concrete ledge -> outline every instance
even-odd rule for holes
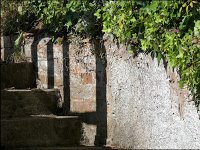
[[[79,147],[34,147],[18,148],[10,148],[5,150],[125,150],[125,149],[110,147],[102,147],[86,146],[81,146]]]
[[[51,116],[41,117],[36,117],[38,116],[33,117],[21,118],[9,119],[5,119],[1,120],[1,147],[7,148],[34,147],[40,146],[44,147],[53,146],[79,146],[79,144],[81,136],[81,123],[78,117],[71,117],[73,116],[67,117],[68,116],[58,117],[53,116],[49,115]]]
[[[55,89],[47,90],[34,89],[32,90],[20,90],[16,89],[18,90],[2,90],[1,93],[1,117],[4,118],[22,117],[26,117],[32,115],[47,114],[45,115],[52,114],[56,114],[57,110],[57,106],[59,102],[59,96],[58,98],[59,91]]]
[[[5,64],[1,64],[1,89],[13,87],[19,89],[23,89],[32,88],[36,87],[36,82],[35,77],[33,64],[31,63],[26,62],[24,63],[19,63]]]

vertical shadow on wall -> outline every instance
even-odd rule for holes
[[[71,112],[67,111],[70,113],[67,115],[73,115],[80,116],[82,122],[89,124],[96,125],[96,134],[94,144],[96,146],[104,146],[106,145],[107,137],[107,110],[106,89],[107,80],[106,75],[106,65],[107,67],[106,60],[106,52],[104,44],[99,41],[101,40],[93,40],[92,42],[94,46],[96,55],[96,111],[94,112],[82,112],[84,113]],[[63,69],[64,77],[64,83],[65,87],[64,88],[65,102],[67,105],[69,111],[70,109],[70,87],[69,89],[70,84],[70,80],[69,76],[70,72],[68,71],[69,69],[69,53],[68,55],[69,49],[68,44],[63,44],[63,60],[65,60],[63,63],[63,68],[68,70],[64,71]],[[101,55],[104,54],[104,58],[100,58]]]
[[[7,59],[9,51],[9,46],[8,48],[7,43],[9,41],[6,40],[6,36],[4,36],[0,38],[3,38],[3,46],[5,46],[0,48],[4,48],[4,58],[3,58],[5,62]],[[1,46],[2,46],[2,45],[1,44]]]
[[[34,68],[35,78],[38,79],[38,57],[37,50],[38,52],[37,46],[41,38],[41,37],[36,35],[36,37],[35,35],[32,43],[31,46],[31,56],[32,62],[34,66]],[[36,86],[36,83],[35,84]]]
[[[66,38],[64,38],[63,41],[63,89],[64,105],[64,111],[65,111],[64,113],[65,115],[70,112],[70,82],[69,67],[70,67],[69,64],[70,66],[69,61],[69,43],[68,43]]]
[[[104,45],[100,40],[95,40],[94,45],[95,50],[96,54],[96,107],[97,125],[95,141],[95,145],[100,146],[106,145],[107,135],[107,111],[106,92],[106,85],[107,81],[106,74],[106,52]],[[100,59],[100,56],[104,56],[102,57]]]
[[[48,85],[48,89],[50,89],[54,88],[54,59],[53,48],[53,44],[52,40],[48,40],[50,41],[47,43],[47,69]]]
[[[3,46],[5,46],[0,48],[4,48],[4,59],[3,57],[4,61],[8,62],[6,63],[11,63],[12,62],[12,58],[10,57],[14,51],[14,46],[15,36],[4,36],[0,38],[3,38]]]

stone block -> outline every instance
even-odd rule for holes
[[[40,81],[37,85],[37,86],[46,85],[47,87],[48,81],[48,77],[45,71],[44,71],[38,74],[38,80]]]
[[[62,59],[63,57],[63,45],[55,44],[53,46],[54,58],[57,58]]]
[[[38,45],[42,47],[50,43],[51,43],[51,38],[49,37],[42,37],[44,38],[40,38],[38,42]],[[39,46],[39,48],[40,48],[40,47]]]
[[[26,117],[31,115],[46,114],[56,114],[57,110],[57,106],[61,104],[58,103],[60,103],[58,95],[59,91],[55,89],[49,90],[45,90],[34,89],[30,90],[2,90],[1,93],[1,118],[7,118],[22,117]]]
[[[62,77],[58,75],[57,75],[55,76],[54,77],[54,86],[60,87],[61,86],[64,84],[63,81]]]
[[[1,48],[1,62],[5,60],[4,57],[5,59],[4,54],[4,48]]]
[[[79,146],[80,144],[81,135],[82,131],[81,123],[78,117],[74,116],[64,116],[44,115],[34,115],[26,118],[6,119],[1,120],[1,147],[6,149],[13,148],[22,148],[26,147],[28,150],[28,147],[48,147],[55,146],[59,147],[62,146],[66,147],[73,146]]]
[[[7,48],[3,48],[2,51],[4,58],[2,59],[6,61],[9,57],[10,56],[12,55],[14,51],[13,47],[5,47]]]
[[[47,46],[45,45],[40,45],[36,46],[39,48],[37,50],[38,60],[42,58],[46,58],[47,60]]]
[[[34,67],[32,63],[15,63],[11,64],[1,64],[1,89],[13,87],[17,89],[23,89],[32,88],[36,87],[36,84],[34,71]]]
[[[93,80],[93,78],[92,73],[82,73],[81,76],[82,80],[82,84],[90,84],[94,83]]]
[[[95,141],[96,129],[97,128],[96,125],[86,124],[88,123],[82,123],[83,132],[83,136],[81,137],[83,137],[81,141],[82,146],[83,145],[87,145],[85,146],[89,145],[88,146],[94,145]]]
[[[44,71],[47,71],[48,63],[48,61],[46,60],[39,60],[38,63],[38,67],[39,71],[40,69]]]
[[[32,56],[32,51],[36,49],[37,49],[37,47],[36,43],[33,43],[34,39],[34,37],[27,37],[29,38],[25,38],[24,44],[25,43],[23,46],[23,49],[26,57],[31,58]]]
[[[71,99],[71,112],[76,112],[80,113],[89,112],[95,112],[96,110],[96,102],[95,100],[91,100],[77,99]]]
[[[1,36],[1,46],[5,48],[9,47],[13,47],[13,43],[11,39],[11,36]]]
[[[71,87],[70,88],[70,92],[71,98],[80,99],[87,99],[85,100],[90,99],[96,99],[96,89],[95,85],[90,84],[86,84],[84,85],[80,85],[76,87],[75,86]]]

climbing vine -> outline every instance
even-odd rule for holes
[[[34,24],[35,19],[36,20],[32,7],[30,1],[20,0],[2,0],[1,3],[1,33],[3,33],[5,35],[15,34],[20,32],[23,31],[29,31]]]
[[[157,0],[147,1],[138,1],[134,0],[128,1],[116,0],[118,1],[107,1],[105,5],[94,14],[98,19],[102,20],[103,27],[102,31],[106,33],[111,34],[117,39],[121,42],[129,45],[128,48],[129,52],[134,53],[141,49],[145,52],[151,52],[158,59],[159,63],[161,59],[168,63],[171,68],[177,68],[180,76],[180,80],[179,82],[181,87],[187,86],[192,92],[197,107],[200,103],[200,2],[193,0],[186,0],[188,1],[181,0],[161,1]]]
[[[100,8],[101,4],[98,0],[67,0],[69,1],[63,0],[64,1],[56,0],[32,0],[32,4],[34,8],[36,16],[44,23],[44,27],[46,28],[48,32],[55,33],[81,34],[94,35],[96,31],[97,32],[98,28],[98,24],[95,16],[93,15],[98,8]]]
[[[32,0],[28,1],[24,0],[18,0],[18,2],[24,1],[22,6],[8,5],[7,2],[14,2],[14,0],[3,0],[2,11],[3,20],[4,24],[2,33],[3,32],[7,34],[18,31],[25,31],[36,22],[42,22],[44,26],[45,31],[52,34],[57,33],[63,34],[88,35],[94,37],[96,37],[105,33],[109,35],[119,42],[126,44],[130,53],[136,53],[142,50],[151,54],[157,58],[159,63],[162,60],[168,64],[172,68],[176,68],[180,76],[180,86],[182,87],[186,86],[192,93],[197,107],[200,103],[200,2],[196,0],[118,0],[66,0],[62,1],[58,0]],[[12,18],[12,12],[16,16]]]

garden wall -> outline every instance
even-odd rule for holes
[[[38,88],[56,88],[60,89],[65,111],[81,115],[84,127],[82,144],[91,145],[101,145],[105,144],[125,148],[200,148],[200,122],[199,117],[193,102],[191,101],[187,90],[180,90],[178,86],[176,72],[171,71],[162,63],[158,65],[157,60],[146,54],[141,53],[134,57],[127,53],[125,46],[116,44],[108,41],[92,40],[85,39],[83,40],[76,38],[71,39],[59,38],[53,44],[48,36],[43,35],[35,37],[27,36],[22,48],[28,60],[35,64],[38,75],[37,84]],[[6,56],[12,51],[12,44],[9,44],[9,37],[5,37],[1,39],[1,59],[5,60]]]
[[[168,149],[192,149],[192,148],[196,149],[200,147],[200,121],[194,103],[190,101],[188,91],[184,89],[180,90],[177,80],[178,77],[176,73],[171,71],[162,63],[159,66],[156,59],[152,59],[151,55],[146,55],[142,53],[138,54],[138,56],[134,58],[126,52],[124,45],[118,49],[116,44],[111,44],[110,48],[107,45],[107,52],[107,92],[108,110],[112,110],[108,114],[108,119],[110,119],[108,125],[111,125],[110,130],[112,139],[111,143],[121,147],[129,148],[148,149]]]

